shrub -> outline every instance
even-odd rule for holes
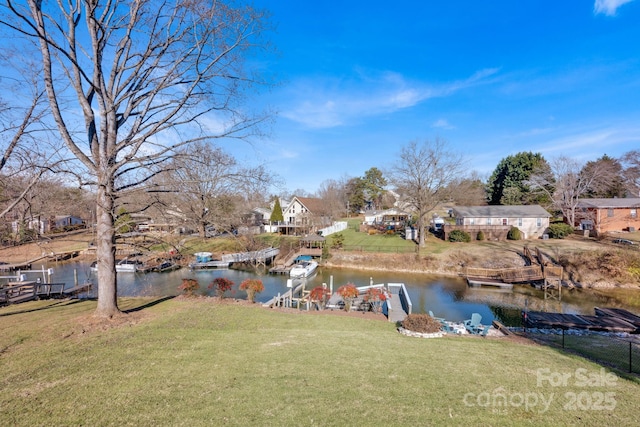
[[[222,277],[215,278],[208,286],[208,289],[215,289],[216,295],[221,298],[224,298],[224,293],[232,289],[234,282],[229,279]]]
[[[254,303],[255,294],[259,293],[264,291],[264,286],[262,281],[258,279],[246,279],[240,284],[239,289],[247,292],[247,300]]]
[[[558,239],[564,239],[568,235],[573,234],[573,228],[571,225],[564,223],[555,223],[550,225],[548,229],[548,233],[551,238]]]
[[[521,240],[522,236],[521,237],[521,232],[517,227],[513,226],[512,226],[508,232],[507,235],[507,239],[510,240]]]
[[[195,292],[199,290],[199,283],[194,279],[185,279],[187,278],[183,279],[181,284],[178,288],[179,291],[183,292],[184,295],[189,297],[193,296]]]
[[[310,292],[309,296],[310,302],[315,303],[319,309],[323,308],[330,297],[330,290],[325,286],[318,286],[313,288]]]
[[[332,257],[329,249],[329,246],[325,244],[322,248],[321,259],[323,260],[327,260]]]
[[[427,314],[410,314],[403,320],[402,324],[403,328],[414,332],[423,333],[434,333],[440,331],[441,325],[439,321]]]
[[[476,240],[480,241],[484,241],[485,239],[485,235],[481,229],[480,231],[478,231],[476,238]]]
[[[450,242],[463,242],[467,243],[471,241],[471,237],[470,237],[469,233],[466,232],[461,230],[454,230],[449,233],[449,237],[448,238]]]
[[[369,288],[366,292],[364,296],[364,301],[370,304],[371,310],[376,313],[380,313],[382,304],[386,300],[391,297],[381,288],[377,287],[375,288]]]
[[[332,241],[331,248],[334,249],[340,249],[343,247],[344,241],[344,235],[341,233],[336,233],[332,235]]]
[[[343,298],[345,305],[345,311],[350,311],[352,305],[355,298],[357,298],[359,294],[358,290],[353,283],[348,283],[338,288],[336,292]]]

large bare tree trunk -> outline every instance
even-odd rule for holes
[[[102,317],[112,317],[119,312],[117,301],[117,277],[115,269],[115,234],[113,210],[112,184],[107,183],[99,186],[97,197],[97,256],[98,300],[96,315]]]

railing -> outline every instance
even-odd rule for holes
[[[408,315],[412,313],[412,303],[409,295],[404,284],[405,283],[388,283],[387,287],[390,293],[397,295],[401,306],[404,312],[404,314]],[[390,321],[395,319],[392,306],[394,304],[387,300],[386,309],[387,307],[387,316]],[[396,288],[397,292],[394,292],[393,288]]]
[[[516,268],[494,269],[467,267],[466,272],[467,277],[492,279],[497,280],[502,280],[507,283],[518,282],[522,282],[542,280],[544,277],[541,266],[535,265],[537,266],[532,266]]]
[[[294,288],[290,288],[288,291],[283,294],[279,294],[263,304],[264,307],[285,307],[289,308],[293,307],[293,303],[295,302],[297,307],[299,308],[301,302],[304,297],[304,293],[305,283],[299,285]],[[297,298],[296,295],[300,295]]]
[[[264,261],[266,259],[275,257],[279,252],[279,248],[269,248],[266,249],[255,251],[239,253],[227,254],[221,256],[222,261],[231,263],[234,262],[242,262],[258,260]]]

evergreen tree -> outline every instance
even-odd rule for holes
[[[284,219],[282,210],[279,199],[277,196],[275,199],[273,210],[270,217],[270,221],[273,223],[284,222]]]
[[[544,200],[538,199],[543,196],[531,194],[530,190],[526,182],[534,172],[548,167],[547,163],[540,153],[525,152],[521,152],[514,155],[508,156],[500,161],[496,168],[490,177],[487,184],[487,195],[489,204],[494,205],[531,204],[545,204]]]

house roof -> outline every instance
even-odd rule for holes
[[[514,218],[533,217],[537,218],[544,217],[552,217],[545,209],[538,205],[510,205],[502,206],[490,205],[492,206],[459,206],[453,208],[453,214],[457,217],[463,217],[484,218],[488,217],[495,218]]]
[[[365,211],[364,215],[368,217],[373,216],[395,215],[409,215],[406,212],[398,208],[389,208],[391,209],[381,210],[369,210]]]
[[[324,241],[327,239],[326,238],[317,234],[309,234],[301,239],[302,242],[315,242]]]
[[[325,205],[322,199],[318,198],[300,197],[294,197],[294,201],[296,198],[301,204],[305,206],[310,213],[318,214],[323,213],[325,209]]]
[[[578,207],[583,208],[635,208],[640,207],[640,198],[595,198],[591,199],[582,199],[578,201]]]
[[[259,207],[257,207],[252,210],[255,212],[261,214],[266,217],[268,217],[271,215],[272,211],[272,210],[265,208]]]

